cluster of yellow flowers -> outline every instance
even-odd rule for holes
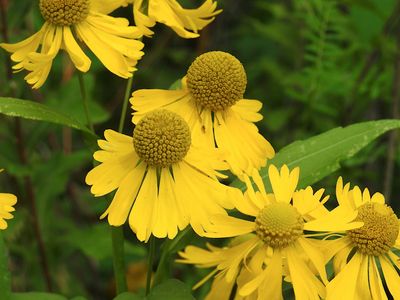
[[[262,119],[260,101],[244,99],[247,79],[243,66],[234,56],[224,52],[212,51],[199,56],[189,67],[178,90],[136,90],[130,99],[133,111],[132,123],[136,125],[131,136],[109,130],[104,131],[105,139],[97,141],[101,150],[94,153],[94,159],[101,163],[87,174],[86,181],[95,196],[102,196],[116,191],[112,202],[101,218],[107,218],[110,225],[121,226],[127,221],[139,240],[147,242],[151,236],[172,239],[189,224],[198,235],[215,238],[233,237],[228,246],[221,248],[210,245],[205,250],[191,245],[180,253],[180,262],[215,268],[206,278],[215,277],[207,299],[282,299],[283,281],[292,284],[296,299],[387,299],[387,293],[400,300],[399,252],[400,248],[399,221],[391,208],[384,204],[384,196],[378,193],[371,196],[367,188],[363,192],[356,186],[352,188],[338,179],[336,193],[338,206],[330,211],[324,205],[330,196],[323,196],[323,189],[314,192],[312,188],[297,189],[300,171],[296,166],[291,170],[284,164],[280,169],[270,164],[267,175],[273,190],[268,193],[258,172],[274,154],[274,149],[260,133],[254,123]],[[77,69],[83,72],[89,71],[90,61],[78,43],[83,42],[112,73],[125,78],[132,76],[136,63],[143,55],[140,37],[153,35],[151,28],[157,22],[166,24],[182,37],[193,38],[220,12],[212,0],[206,0],[198,9],[184,9],[174,0],[40,0],[40,11],[46,21],[38,33],[20,43],[0,45],[12,54],[15,70],[28,69],[27,82],[38,88],[46,81],[52,62],[60,49],[66,50]],[[132,4],[135,26],[129,26],[128,20],[106,15],[118,7]],[[228,169],[247,185],[246,192],[220,183]],[[16,198],[0,194],[0,217],[8,219]],[[326,264],[333,259],[333,275],[326,272]],[[0,218],[0,229],[5,228],[5,222]],[[235,210],[236,217],[228,215]]]

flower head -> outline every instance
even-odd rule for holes
[[[323,255],[319,249],[321,241],[312,238],[312,231],[325,231],[329,232],[360,227],[362,223],[353,221],[356,217],[357,213],[349,213],[341,208],[329,211],[322,205],[328,198],[321,199],[324,191],[322,189],[314,193],[310,186],[303,190],[296,191],[299,175],[299,167],[290,171],[286,165],[279,170],[272,164],[269,168],[269,179],[273,190],[273,194],[266,193],[261,177],[256,173],[252,176],[259,191],[255,191],[251,182],[245,177],[247,188],[244,198],[238,198],[234,204],[240,212],[251,217],[252,221],[232,217],[225,215],[214,216],[211,221],[213,226],[208,227],[207,237],[236,237],[229,246],[224,248],[210,247],[206,250],[191,246],[179,254],[183,257],[179,262],[195,264],[205,267],[216,266],[216,279],[209,295],[217,295],[215,289],[222,286],[226,287],[225,297],[215,298],[211,296],[207,299],[229,299],[230,291],[227,287],[232,287],[235,280],[238,286],[238,294],[245,299],[282,299],[282,277],[291,282],[297,299],[318,299],[325,296],[325,286],[327,279]]]
[[[400,266],[399,254],[393,251],[400,248],[400,221],[389,206],[385,204],[385,200],[382,194],[376,193],[371,196],[367,188],[362,193],[358,185],[351,189],[349,183],[343,186],[343,181],[341,177],[337,180],[336,193],[339,206],[348,211],[358,213],[357,219],[365,224],[361,227],[343,232],[342,237],[328,242],[325,253],[328,261],[332,256],[336,277],[327,285],[327,299],[333,299],[346,298],[351,299],[357,296],[361,299],[387,299],[386,293],[383,287],[381,275],[379,271],[378,262],[381,267],[386,284],[392,296],[396,299],[400,299],[400,291],[399,287],[400,277],[398,273]]]
[[[184,229],[189,223],[198,234],[204,234],[204,228],[210,225],[209,216],[213,214],[226,214],[224,208],[232,208],[232,199],[238,195],[238,190],[225,186],[218,182],[218,177],[223,176],[215,170],[227,169],[217,152],[205,153],[191,143],[191,134],[188,126],[184,119],[177,114],[167,110],[155,110],[145,115],[137,124],[132,137],[109,130],[104,131],[106,140],[100,140],[99,145],[102,150],[96,152],[93,158],[102,163],[89,172],[86,178],[86,183],[92,186],[91,191],[95,196],[105,195],[117,189],[113,201],[101,218],[108,216],[108,222],[114,226],[120,226],[129,218],[130,226],[140,241],[147,241],[151,234],[160,238],[165,237],[174,238],[179,230]]]
[[[11,212],[15,211],[14,207],[12,207],[16,204],[17,200],[16,196],[12,194],[6,193],[0,193],[0,230],[5,230],[8,226],[6,220],[14,218]],[[0,173],[4,170],[0,169]]]
[[[0,46],[12,54],[11,59],[18,64],[13,66],[14,71],[28,70],[29,74],[24,79],[35,88],[41,87],[47,79],[53,60],[61,48],[66,51],[77,69],[86,73],[90,69],[91,62],[81,48],[80,41],[84,43],[100,60],[110,71],[119,76],[125,78],[131,77],[137,62],[142,56],[143,42],[136,40],[142,36],[138,28],[130,26],[128,20],[105,15],[100,7],[105,6],[106,10],[110,4],[103,6],[103,1],[97,0],[40,0],[39,5],[40,11],[45,21],[40,30],[30,37],[20,42],[13,44],[2,43]]]
[[[199,56],[191,65],[187,71],[187,75],[182,81],[182,88],[178,90],[140,90],[133,92],[131,100],[132,108],[136,111],[133,115],[133,122],[137,123],[140,118],[149,111],[159,108],[166,108],[179,114],[187,121],[192,131],[192,142],[197,145],[201,145],[210,148],[217,147],[227,154],[225,158],[233,172],[238,175],[245,173],[250,174],[254,168],[259,168],[266,164],[266,160],[274,155],[274,150],[268,141],[259,133],[257,127],[252,123],[262,119],[262,115],[258,113],[262,105],[260,101],[243,99],[247,81],[246,74],[242,65],[236,58],[228,53],[217,51],[212,51]]]

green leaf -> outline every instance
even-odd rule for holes
[[[36,292],[29,292],[25,293],[14,293],[12,294],[10,299],[13,300],[69,300],[65,297],[57,294],[48,293]]]
[[[143,300],[146,299],[140,296],[129,292],[125,292],[120,294],[112,300]]]
[[[27,119],[49,122],[66,126],[83,131],[87,133],[93,134],[89,129],[80,123],[76,120],[52,108],[50,108],[42,104],[27,100],[17,99],[16,98],[0,97],[0,113],[10,116],[15,117],[21,117]]]
[[[375,139],[391,129],[400,128],[400,120],[380,120],[354,124],[349,126],[336,128],[305,140],[296,141],[280,150],[268,163],[279,167],[285,164],[291,169],[296,167],[300,167],[300,177],[298,187],[303,188],[316,182],[340,168],[340,162],[353,156]],[[270,183],[268,179],[268,167],[261,169],[260,173],[264,181],[266,188],[270,190]],[[237,180],[231,184],[244,190],[244,184]]]
[[[11,285],[9,272],[8,267],[8,257],[4,241],[2,232],[0,230],[0,299],[9,299],[11,291]]]
[[[150,293],[147,297],[147,300],[195,300],[191,293],[190,288],[186,286],[183,282],[175,279],[170,279],[153,288]]]

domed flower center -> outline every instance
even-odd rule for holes
[[[175,113],[165,110],[156,110],[147,114],[139,121],[134,130],[133,139],[134,148],[141,159],[151,166],[162,167],[167,167],[182,160],[189,150],[191,143],[191,135],[189,127],[183,118]]]
[[[40,11],[45,20],[49,22],[54,25],[64,26],[68,26],[76,24],[86,19],[89,13],[90,5],[90,0],[40,0]]]
[[[379,256],[389,251],[395,243],[396,240],[399,233],[399,223],[398,219],[391,208],[385,204],[375,203],[367,203],[358,208],[358,215],[357,220],[364,222],[364,226],[363,227],[352,230],[346,232],[353,243],[358,249],[361,252],[368,255]]]
[[[298,238],[303,232],[304,222],[302,217],[296,208],[286,203],[278,202],[265,206],[260,212],[255,221],[256,227],[255,231],[259,238],[265,242],[265,243],[273,248],[283,248],[289,245],[298,239]]]
[[[240,61],[230,54],[219,51],[213,51],[201,55],[195,59],[189,68],[187,74],[187,84],[190,91],[198,104],[213,111],[218,111],[223,110],[233,105],[239,100],[243,98],[247,82],[246,73]]]

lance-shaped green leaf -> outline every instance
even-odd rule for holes
[[[73,118],[45,105],[32,101],[13,98],[5,97],[0,97],[0,113],[10,116],[41,121],[44,121],[62,125],[76,129],[80,130],[87,133],[93,134],[87,127],[83,125],[78,121]]]
[[[386,132],[393,129],[400,128],[400,120],[379,120],[359,123],[344,127],[339,127],[313,137],[303,140],[296,141],[280,150],[273,159],[269,160],[268,165],[273,164],[278,167],[284,164],[288,165],[289,169],[300,167],[300,178],[298,187],[303,188],[316,182],[340,168],[340,162],[345,160],[353,156],[375,139]],[[268,179],[268,167],[260,169],[260,173],[264,181],[266,188],[270,190],[270,183]],[[236,179],[231,185],[244,189],[244,184]]]

